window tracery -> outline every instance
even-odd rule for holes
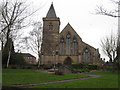
[[[85,61],[85,62],[89,62],[90,60],[90,52],[87,48],[84,50],[83,57]]]
[[[70,55],[70,43],[71,37],[69,31],[68,34],[66,36],[66,55]]]

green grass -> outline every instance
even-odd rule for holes
[[[107,72],[109,71],[105,71],[103,72],[90,73],[90,74],[103,75],[103,77],[101,77],[89,79],[76,81],[67,82],[61,83],[52,84],[44,85],[34,86],[30,88],[118,88],[118,74],[117,73]]]
[[[87,77],[88,75],[71,74],[66,74],[61,76],[52,74],[51,73],[47,74],[49,73],[36,72],[35,70],[21,69],[3,69],[2,74],[2,84],[5,85],[19,84],[23,84],[36,83],[51,81],[60,80],[67,79],[76,78],[83,77]]]
[[[0,86],[2,83],[2,71],[0,67]]]
[[[35,70],[21,69],[3,69],[2,74],[2,84],[5,85],[20,84],[37,83],[51,81],[67,79],[82,77],[87,77],[88,75],[72,74],[66,74],[62,76],[60,76],[48,73],[36,72]],[[105,71],[103,72],[88,73],[90,74],[103,75],[103,77],[94,78],[90,79],[74,81],[61,83],[51,84],[45,85],[41,85],[30,87],[28,88],[118,88],[118,74],[116,73]]]

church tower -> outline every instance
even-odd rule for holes
[[[59,63],[67,65],[69,65],[73,63],[79,63],[94,64],[98,64],[100,61],[101,60],[99,55],[99,51],[96,51],[96,49],[88,44],[82,41],[82,40],[75,30],[74,30],[70,24],[67,24],[65,28],[60,32],[59,33],[60,27],[60,21],[59,17],[57,17],[53,4],[54,3],[52,3],[47,13],[46,17],[43,17],[43,35],[41,49],[41,61],[40,63],[44,65],[51,65]]]
[[[49,56],[52,56],[58,53],[58,46],[59,34],[60,24],[60,20],[56,15],[55,10],[53,4],[54,3],[52,3],[46,16],[46,17],[43,18],[43,36],[42,43],[41,52],[43,57],[44,55],[44,59],[44,60],[48,61],[47,58],[45,58],[46,57],[49,57],[49,61],[51,57]]]

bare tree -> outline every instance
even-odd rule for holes
[[[114,3],[117,7],[116,9],[109,10],[105,9],[105,6],[104,8],[101,4],[101,6],[96,6],[98,7],[94,10],[96,10],[96,14],[109,16],[112,17],[116,17],[114,18],[120,17],[118,14],[119,10],[118,11],[118,5],[119,7],[120,3],[119,0],[115,1],[116,0],[111,0],[112,3],[113,1],[113,5]]]
[[[37,54],[38,58],[38,68],[40,66],[41,62],[41,50],[42,36],[42,26],[41,22],[34,22],[33,26],[34,28],[29,34],[29,36],[24,38],[23,41],[26,45],[27,48],[31,50],[32,50],[33,53]]]
[[[116,57],[117,49],[117,38],[115,36],[114,37],[112,33],[109,38],[109,36],[105,36],[107,37],[101,40],[101,46],[104,52],[109,58],[109,59],[112,63]]]
[[[15,39],[14,35],[11,34],[19,32],[17,31],[24,27],[26,27],[26,25],[29,25],[25,23],[25,20],[29,17],[34,13],[37,11],[37,10],[33,12],[30,13],[28,9],[29,9],[29,8],[28,4],[27,6],[25,2],[21,2],[17,0],[13,0],[13,3],[11,0],[7,0],[4,2],[0,2],[2,3],[1,14],[2,19],[0,21],[0,27],[1,25],[0,32],[2,39],[3,37],[7,39],[6,40],[7,42],[8,38],[14,37]]]
[[[1,50],[3,51],[5,51],[3,50],[7,48],[5,47],[7,43],[10,38],[12,39],[12,41],[16,40],[16,36],[18,39],[17,35],[18,31],[24,27],[26,27],[28,24],[25,23],[27,18],[31,16],[31,15],[37,11],[38,10],[31,12],[29,12],[29,8],[28,4],[27,6],[25,2],[16,0],[10,1],[12,0],[6,0],[2,2],[0,2],[1,3],[1,7],[0,14],[1,12],[0,27],[1,27],[0,30],[0,40],[2,44],[1,46]],[[11,53],[11,47],[8,47],[8,53],[9,53],[7,62],[9,62],[10,57]],[[12,43],[9,45],[12,46],[11,44],[14,44]],[[7,66],[8,68],[8,65]]]
[[[110,16],[111,17],[118,18],[118,28],[117,41],[117,55],[116,60],[117,58],[119,62],[120,60],[119,61],[120,55],[120,24],[119,26],[120,22],[120,0],[116,0],[115,2],[115,0],[111,0],[113,3],[114,4],[117,6],[116,9],[108,10],[106,9],[102,6],[97,6],[96,13],[96,14]]]

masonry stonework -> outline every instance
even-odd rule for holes
[[[78,63],[95,64],[100,64],[101,60],[100,58],[99,49],[97,49],[82,41],[82,39],[76,32],[70,24],[68,23],[62,31],[60,33],[60,18],[56,16],[56,15],[53,4],[51,4],[51,6],[46,16],[46,17],[43,18],[43,36],[41,50],[41,58],[42,64],[55,64],[60,63],[65,64],[66,62],[73,63]]]

